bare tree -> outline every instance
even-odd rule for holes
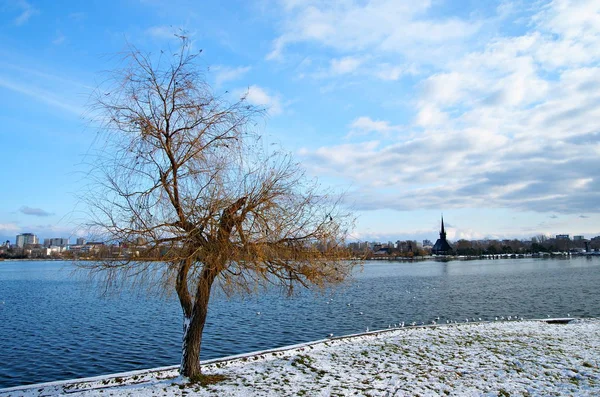
[[[265,285],[276,284],[291,292],[295,286],[324,286],[342,281],[350,274],[351,265],[343,259],[340,248],[352,220],[330,196],[321,193],[318,185],[305,177],[300,167],[285,153],[269,151],[252,129],[254,119],[262,113],[243,98],[233,103],[214,95],[196,64],[198,53],[193,53],[186,37],[180,37],[181,45],[176,52],[154,56],[130,48],[122,69],[117,70],[95,95],[94,109],[98,118],[103,124],[104,143],[95,161],[94,182],[88,198],[93,228],[109,241],[129,248],[121,259],[79,264],[110,283],[127,282],[158,282],[162,291],[176,291],[184,316],[181,374],[195,380],[201,376],[200,355],[202,336],[213,286],[218,285],[228,293],[237,291],[252,292]],[[140,251],[137,258],[131,251]]]

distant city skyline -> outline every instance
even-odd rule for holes
[[[23,233],[18,235],[12,240],[9,238],[0,240],[0,246],[7,241],[21,248],[26,244],[39,244],[45,246],[57,246],[80,245],[84,245],[88,243],[88,239],[83,237],[50,237],[42,236],[42,238],[34,233]],[[433,246],[432,240],[426,238],[421,240],[414,238],[379,240],[351,240],[347,241],[348,244],[357,243],[371,243],[378,244],[395,243],[406,241],[416,241],[424,246],[428,245]],[[558,234],[554,235],[543,235],[549,239],[562,239],[574,241],[588,240],[595,237],[598,238],[600,235],[594,236],[575,235],[563,234]],[[499,238],[468,239],[464,238],[466,240],[471,240],[475,241],[480,240],[508,240]],[[516,239],[525,241],[541,237],[539,234],[530,238]],[[463,238],[454,240],[449,239],[447,240],[455,242]],[[75,243],[70,243],[72,239]],[[444,232],[447,232],[447,227]],[[97,245],[97,242],[92,243]],[[441,233],[438,235],[441,237]]]
[[[28,232],[41,236],[66,238],[89,237],[76,226],[86,220],[86,207],[77,197],[86,190],[98,126],[90,121],[89,97],[104,77],[103,71],[116,69],[127,42],[154,53],[176,44],[174,33],[185,32],[201,52],[200,67],[206,70],[206,79],[217,94],[234,99],[246,93],[249,102],[266,108],[266,116],[256,126],[268,142],[280,144],[325,186],[345,195],[344,203],[359,216],[349,241],[437,240],[440,213],[445,214],[447,239],[527,239],[538,234],[600,236],[600,96],[600,2],[593,0],[491,1],[487,2],[453,1],[418,2],[341,0],[332,6],[320,1],[265,0],[258,2],[209,0],[198,4],[184,0],[38,2],[24,0],[4,2],[0,19],[0,156],[3,162],[0,171],[0,241],[14,241],[16,234]]]

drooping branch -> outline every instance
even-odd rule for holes
[[[242,98],[232,104],[214,95],[196,65],[197,53],[191,52],[188,39],[182,36],[182,46],[174,56],[144,54],[131,47],[122,70],[116,72],[97,93],[93,110],[98,112],[105,141],[89,179],[94,182],[87,201],[90,205],[91,225],[110,241],[120,244],[120,257],[84,265],[95,274],[105,273],[107,282],[129,280],[159,282],[164,290],[176,292],[186,319],[182,371],[187,377],[199,373],[199,350],[212,287],[216,279],[227,292],[252,292],[259,286],[276,285],[290,292],[297,286],[308,287],[339,283],[350,274],[352,263],[344,261],[342,245],[353,216],[342,210],[335,194],[325,194],[319,185],[307,179],[299,165],[287,154],[265,148],[258,134],[251,130],[253,119],[264,111],[249,104]]]

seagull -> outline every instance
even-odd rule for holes
[[[335,334],[331,333],[327,336],[331,338],[332,336],[333,338],[333,335]]]
[[[363,315],[363,314],[362,310],[360,313],[359,311],[359,315]]]
[[[496,321],[498,321],[498,317],[496,315],[495,320]]]
[[[258,315],[261,315],[261,312],[259,311],[255,313]]]
[[[366,331],[367,332],[369,332],[369,328],[367,326]]]

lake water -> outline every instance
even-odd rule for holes
[[[226,298],[218,295],[212,299],[203,345],[202,360],[325,338],[332,332],[335,336],[383,328],[404,322],[429,323],[439,316],[441,320],[465,321],[466,317],[493,321],[495,316],[535,318],[574,316],[579,317],[600,317],[600,258],[577,257],[570,259],[521,259],[436,262],[369,262],[347,285],[320,293],[304,292],[289,299],[273,291],[258,296]],[[180,359],[181,311],[175,298],[162,299],[129,292],[103,298],[85,279],[71,277],[72,265],[67,262],[20,262],[0,261],[0,388],[177,364]]]

